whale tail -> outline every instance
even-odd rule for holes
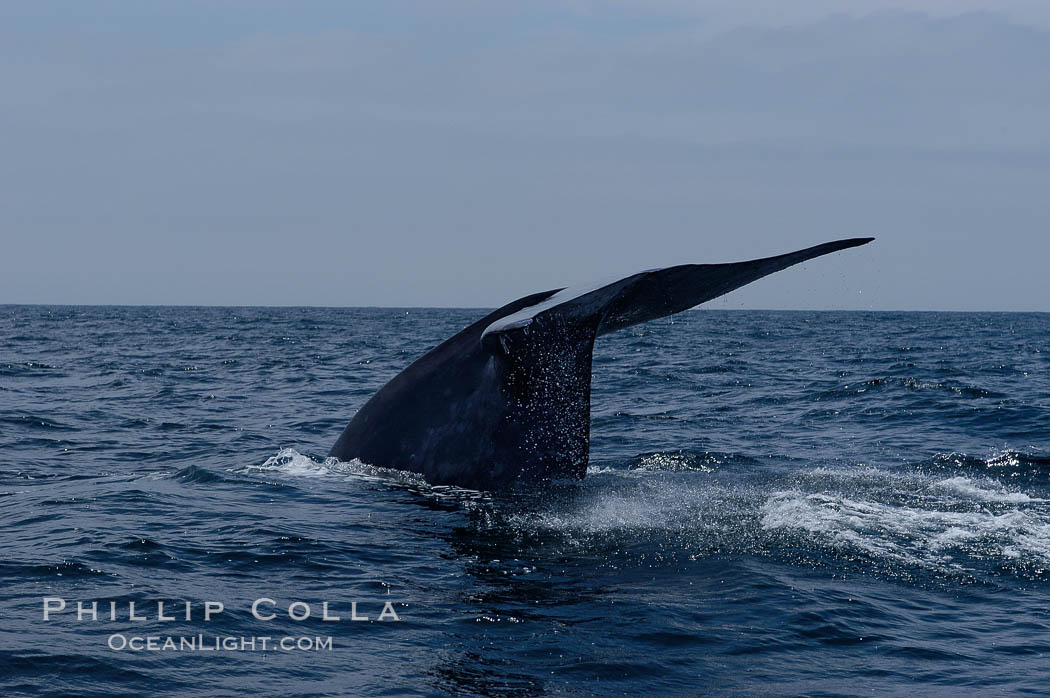
[[[818,256],[868,243],[873,238],[858,238],[832,242],[783,255],[738,263],[681,265],[642,272],[607,283],[535,294],[510,303],[476,322],[423,356],[384,386],[355,415],[329,454],[344,460],[358,458],[371,464],[420,472],[433,484],[452,484],[483,489],[562,478],[584,478],[589,454],[590,391],[593,344],[599,335],[686,310],[767,275]]]

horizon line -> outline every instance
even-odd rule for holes
[[[427,306],[393,305],[294,305],[228,304],[144,303],[138,304],[120,303],[0,303],[0,308],[27,307],[94,308],[243,308],[266,309],[325,309],[332,310],[361,309],[390,310],[466,310],[489,311],[497,309],[502,306],[467,306],[449,305]],[[731,312],[746,311],[769,312],[819,312],[823,313],[840,312],[906,313],[976,313],[999,314],[1049,314],[1050,310],[964,310],[960,309],[914,308],[762,308],[758,307],[726,308],[716,308],[701,304],[680,312],[707,311]]]

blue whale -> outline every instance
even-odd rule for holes
[[[371,465],[420,473],[429,483],[489,490],[561,479],[583,479],[588,464],[592,349],[597,336],[689,309],[772,273],[825,254],[869,243],[874,238],[857,238],[830,242],[783,255],[736,263],[683,265],[645,271],[609,283],[541,292],[518,299],[485,316],[416,360],[382,387],[355,415],[328,454],[346,462],[355,458]]]

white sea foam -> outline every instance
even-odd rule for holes
[[[240,469],[240,472],[259,472],[272,471],[295,477],[310,477],[321,478],[333,476],[332,469],[326,460],[320,462],[291,448],[283,448],[276,454],[270,457],[260,465],[247,465]]]
[[[425,482],[421,476],[403,471],[376,467],[355,460],[346,462],[331,457],[321,460],[317,460],[292,448],[284,448],[260,465],[247,465],[237,470],[244,473],[272,472],[295,478],[312,478],[363,479],[426,486]]]
[[[1013,492],[997,487],[982,487],[969,478],[959,476],[941,480],[935,483],[936,487],[954,492],[980,501],[1006,503],[1020,503],[1043,502],[1048,500],[1038,498],[1034,498],[1022,492]]]
[[[768,495],[760,510],[762,527],[767,531],[794,530],[810,534],[836,548],[854,548],[882,560],[945,570],[960,567],[960,557],[1011,559],[1021,558],[1042,565],[1050,564],[1050,511],[1043,505],[1046,501],[985,481],[978,482],[962,476],[939,480],[911,474],[900,476],[884,473],[888,480],[899,479],[896,487],[881,486],[857,490],[848,487],[849,476],[844,478],[844,487],[817,492],[799,489],[775,491]]]

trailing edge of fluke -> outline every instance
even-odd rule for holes
[[[344,461],[356,459],[372,465],[421,473],[431,484],[448,484],[474,489],[492,489],[564,478],[584,478],[589,452],[590,386],[592,350],[596,336],[682,311],[718,297],[765,276],[816,257],[872,242],[871,237],[839,240],[782,255],[736,263],[683,265],[645,271],[606,284],[541,292],[518,299],[485,316],[416,360],[377,392],[355,415],[328,454]]]

